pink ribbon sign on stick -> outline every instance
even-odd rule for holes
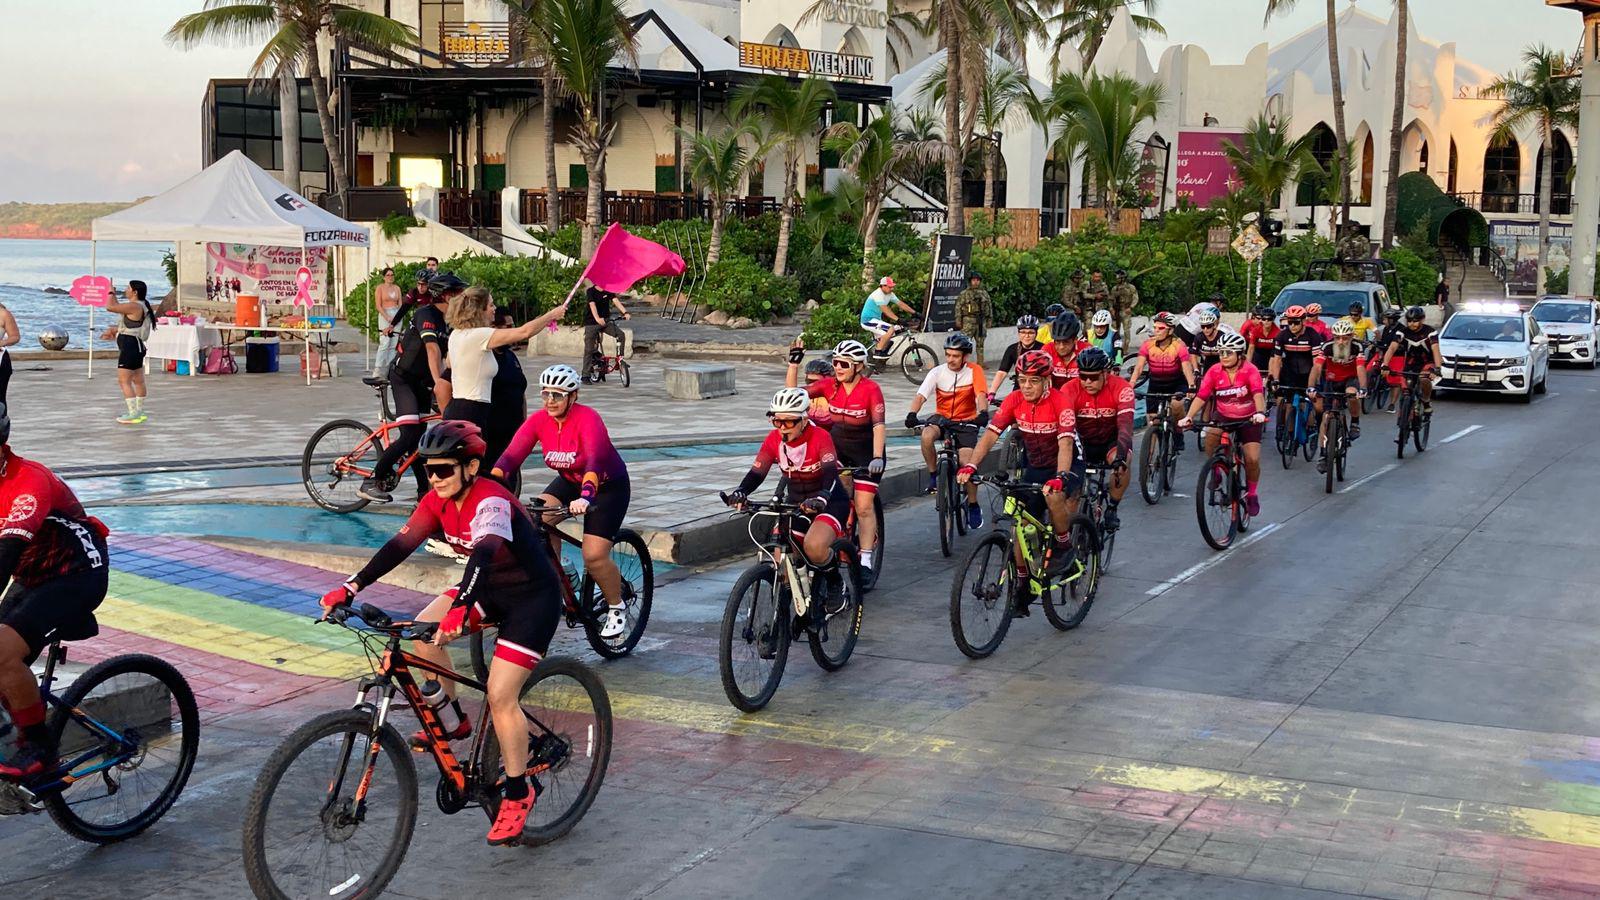
[[[79,305],[104,308],[112,294],[112,284],[108,276],[84,275],[75,279],[68,292]]]
[[[313,302],[310,291],[313,276],[309,267],[302,266],[297,270],[295,278],[297,287],[297,294],[294,301],[295,305],[312,306]]]

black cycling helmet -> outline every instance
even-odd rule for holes
[[[1206,301],[1216,306],[1219,311],[1226,305],[1226,297],[1221,291],[1213,291]]]
[[[1396,307],[1389,307],[1384,311],[1383,318],[1387,321],[1398,321],[1401,317],[1402,314],[1400,308]]]
[[[444,420],[436,424],[422,437],[417,450],[418,456],[428,459],[440,458],[455,459],[465,462],[470,459],[480,459],[485,455],[487,448],[486,442],[478,425],[464,420]]]
[[[1017,319],[1016,328],[1020,330],[1037,330],[1040,324],[1039,319],[1031,314],[1024,314]]]
[[[449,292],[463,290],[470,285],[452,272],[439,272],[429,280],[428,287],[430,294],[441,295]]]
[[[1274,317],[1273,311],[1271,307],[1263,304],[1254,307],[1252,313],[1253,317],[1258,318],[1270,319]]]
[[[1348,307],[1348,310],[1352,313],[1360,313],[1364,314],[1365,310],[1365,304],[1361,301],[1357,300],[1351,302]]]
[[[1096,373],[1108,370],[1111,365],[1110,357],[1104,350],[1099,347],[1092,346],[1080,352],[1077,358],[1078,369],[1080,373]]]
[[[1051,337],[1053,341],[1072,341],[1077,339],[1082,332],[1082,326],[1081,321],[1077,315],[1070,311],[1064,311],[1055,317],[1051,324]]]
[[[1060,303],[1052,303],[1045,309],[1045,317],[1052,320],[1061,314],[1066,311],[1066,307]]]
[[[973,340],[964,333],[958,331],[950,334],[944,341],[944,350],[956,350],[969,355],[974,352],[975,346]]]
[[[818,375],[826,377],[833,375],[833,367],[831,361],[828,359],[818,357],[811,360],[805,365],[805,374],[810,375]]]
[[[1423,308],[1419,306],[1411,306],[1406,309],[1404,316],[1405,320],[1409,322],[1416,321],[1421,321],[1425,319],[1425,312]]]

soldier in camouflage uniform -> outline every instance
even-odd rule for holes
[[[1061,296],[1061,304],[1073,311],[1082,319],[1084,307],[1083,287],[1083,280],[1087,273],[1081,268],[1072,272],[1068,281],[1064,286]]]
[[[1116,282],[1110,292],[1111,309],[1119,334],[1121,334],[1126,345],[1131,346],[1131,318],[1139,302],[1139,296],[1136,286],[1129,280],[1127,271],[1119,268],[1115,275]]]
[[[969,287],[960,293],[956,301],[956,328],[972,338],[975,345],[973,359],[981,365],[984,359],[983,352],[984,333],[987,323],[992,318],[992,298],[982,286],[980,273],[969,270]]]
[[[1099,268],[1091,271],[1090,281],[1083,287],[1083,303],[1081,317],[1085,322],[1096,311],[1103,308],[1109,308],[1110,302],[1110,294],[1109,287],[1103,279],[1103,275]]]

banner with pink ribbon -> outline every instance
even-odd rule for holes
[[[326,248],[307,248],[303,259],[300,247],[248,245],[212,242],[206,245],[207,263],[205,286],[207,299],[226,302],[241,294],[257,295],[263,303],[309,305],[323,302],[328,252]]]
[[[108,277],[85,275],[75,279],[68,292],[79,305],[104,308],[113,292],[112,283]]]

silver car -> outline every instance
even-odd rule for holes
[[[1577,363],[1594,370],[1600,360],[1600,341],[1596,325],[1600,320],[1600,304],[1593,299],[1568,296],[1547,296],[1532,307],[1529,312],[1549,339],[1550,360]]]

